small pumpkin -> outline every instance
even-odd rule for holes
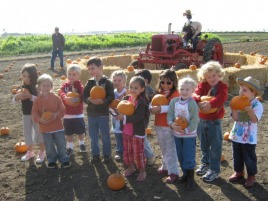
[[[72,60],[71,59],[67,59],[66,62],[67,64],[71,64],[72,62]]]
[[[10,133],[10,129],[7,127],[2,127],[0,130],[1,135],[8,135]]]
[[[244,54],[243,51],[239,51],[239,54],[242,55]]]
[[[66,76],[64,75],[63,74],[60,78],[62,79],[60,80],[66,80]]]
[[[201,96],[201,102],[208,101],[209,102],[213,97],[214,99],[214,96],[210,96],[211,90],[212,89],[210,89],[207,96]],[[203,111],[201,107],[200,112],[204,114],[208,114],[213,113],[217,111],[217,108],[212,108],[208,111]]]
[[[150,128],[146,128],[145,132],[147,135],[151,135],[152,133],[152,129]]]
[[[251,52],[250,54],[251,56],[255,56],[256,52]]]
[[[114,190],[120,190],[125,187],[125,180],[123,176],[124,175],[121,175],[117,170],[116,173],[112,174],[108,177],[107,184],[109,189]]]
[[[89,58],[90,60],[90,56],[86,55],[85,57],[84,55],[84,59],[88,60]]]
[[[104,99],[106,95],[106,91],[105,90],[102,86],[93,86],[95,87],[91,88],[90,93],[90,97],[93,99]]]
[[[240,63],[236,63],[235,62],[234,67],[239,68],[241,67],[241,64]]]
[[[77,58],[76,60],[77,62],[81,62],[81,58]]]
[[[249,98],[245,96],[235,96],[231,99],[230,106],[232,109],[233,110],[239,110],[243,111],[246,106],[250,106],[251,105],[250,102]]]
[[[117,108],[118,105],[120,101],[119,99],[114,99],[109,106],[109,107],[114,109]]]
[[[121,100],[117,106],[117,108],[118,112],[124,115],[133,115],[134,113],[135,108],[133,103],[127,100],[122,100],[122,102]]]
[[[15,151],[18,153],[26,153],[24,152],[28,151],[29,147],[23,142],[19,142],[15,144]]]
[[[73,98],[79,98],[80,100],[80,97],[79,93],[73,92],[69,92],[65,95],[68,97]],[[74,107],[79,105],[80,103],[80,101],[78,102],[74,102],[76,103],[70,102],[66,102],[66,104]]]
[[[17,90],[18,92],[17,88],[13,88],[11,91],[12,94],[17,94]]]
[[[1,80],[4,76],[4,74],[0,74],[0,78]]]
[[[189,68],[191,70],[196,70],[197,68],[197,66],[195,65],[190,65]]]
[[[176,118],[174,122],[174,123],[182,128],[180,129],[184,129],[183,130],[188,127],[188,123],[189,124],[187,120],[185,120],[187,119],[181,116],[179,116],[177,117]]]
[[[127,70],[130,72],[134,71],[134,67],[133,66],[129,66],[128,65]]]
[[[57,73],[54,73],[54,76],[55,78],[59,76]]]
[[[53,114],[51,111],[47,111],[43,113],[42,112],[41,118],[45,120],[48,120],[52,118]]]
[[[230,141],[229,137],[230,133],[229,132],[225,132],[223,136],[223,139],[227,141]]]
[[[152,99],[151,103],[153,107],[154,106],[168,105],[169,103],[168,99],[163,95],[161,94],[156,94]]]

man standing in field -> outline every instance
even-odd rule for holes
[[[50,69],[53,70],[54,70],[54,63],[57,56],[58,55],[60,59],[60,65],[63,70],[63,51],[65,43],[65,39],[63,35],[60,33],[59,32],[59,28],[57,27],[55,27],[55,32],[52,36],[53,47],[51,61],[51,65]]]

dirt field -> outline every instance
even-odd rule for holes
[[[181,184],[167,184],[164,182],[165,178],[157,175],[156,171],[161,163],[161,155],[154,129],[152,135],[148,136],[154,151],[155,157],[155,164],[147,169],[148,176],[145,182],[140,183],[136,181],[137,173],[126,180],[126,187],[119,191],[113,191],[108,189],[106,183],[108,176],[118,168],[122,173],[124,169],[123,163],[114,161],[107,165],[90,163],[90,152],[82,154],[78,153],[78,142],[75,138],[75,153],[71,158],[72,167],[68,169],[63,169],[51,170],[47,169],[46,164],[39,165],[35,165],[34,160],[27,162],[20,162],[21,155],[15,153],[14,146],[19,140],[23,141],[21,114],[21,104],[12,105],[11,100],[13,96],[10,91],[13,84],[19,85],[21,81],[19,80],[21,67],[27,62],[36,63],[41,71],[54,75],[48,70],[50,57],[33,56],[29,57],[10,58],[8,61],[0,60],[0,73],[14,60],[14,65],[10,70],[4,74],[4,78],[0,80],[1,85],[0,92],[1,97],[0,104],[0,127],[7,126],[12,130],[9,136],[0,136],[0,200],[62,200],[66,201],[70,200],[97,200],[101,201],[124,200],[163,200],[167,201],[180,200],[236,200],[268,200],[268,158],[267,154],[268,150],[267,146],[268,136],[267,128],[268,122],[268,112],[266,109],[268,105],[268,90],[265,91],[263,104],[265,109],[264,115],[259,123],[259,142],[257,146],[258,167],[257,182],[254,188],[248,189],[244,188],[243,182],[233,184],[228,182],[228,178],[233,172],[231,150],[231,143],[223,141],[223,151],[226,161],[222,162],[220,178],[211,183],[204,183],[199,176],[195,176],[197,186],[195,191],[190,192]],[[256,43],[236,44],[224,44],[225,51],[230,52],[236,49],[237,51],[241,50],[247,53],[252,51],[256,51]],[[229,111],[228,102],[226,104],[226,113],[223,123],[223,131],[229,131],[233,123],[228,115]],[[55,78],[55,89],[57,89],[62,82],[59,78]],[[200,162],[200,150],[197,144],[197,154],[196,159],[198,165]],[[115,144],[114,135],[111,135],[113,154],[114,156]],[[88,135],[86,139],[87,150],[90,150]],[[263,49],[258,52],[267,55],[267,51]],[[268,42],[262,42],[262,46],[268,47]],[[78,55],[68,56],[73,59],[78,57]],[[153,118],[151,118],[151,126],[153,129]],[[107,54],[104,52],[97,54]]]

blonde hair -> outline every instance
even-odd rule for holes
[[[195,89],[197,85],[197,83],[194,79],[189,76],[185,77],[179,80],[178,83],[178,89],[184,84],[188,84],[192,85],[193,89]]]
[[[52,89],[53,87],[53,81],[52,77],[48,74],[42,74],[37,80],[37,84],[39,87],[42,83],[43,82],[47,80],[51,82]]]
[[[79,65],[77,64],[74,64],[70,65],[67,69],[67,73],[71,71],[75,71],[79,73],[80,75],[81,73],[81,69]]]
[[[220,63],[215,61],[210,61],[208,62],[201,67],[197,75],[198,78],[200,82],[206,82],[205,75],[205,74],[209,72],[216,71],[216,72],[219,76],[222,79],[224,75],[224,72]]]
[[[113,71],[113,73],[112,73],[110,78],[112,81],[115,76],[119,76],[123,78],[125,81],[126,83],[127,79],[127,76],[124,71],[120,70],[115,70],[117,71]]]

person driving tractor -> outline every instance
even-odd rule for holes
[[[201,32],[202,26],[200,22],[196,21],[191,21],[192,17],[191,11],[190,10],[186,10],[183,14],[183,16],[186,16],[187,20],[187,21],[184,25],[182,29],[183,37],[182,36],[183,43],[183,47],[185,48],[189,47],[188,46],[189,39],[191,42],[194,50],[195,49],[196,49],[197,42],[198,38],[201,34]]]

